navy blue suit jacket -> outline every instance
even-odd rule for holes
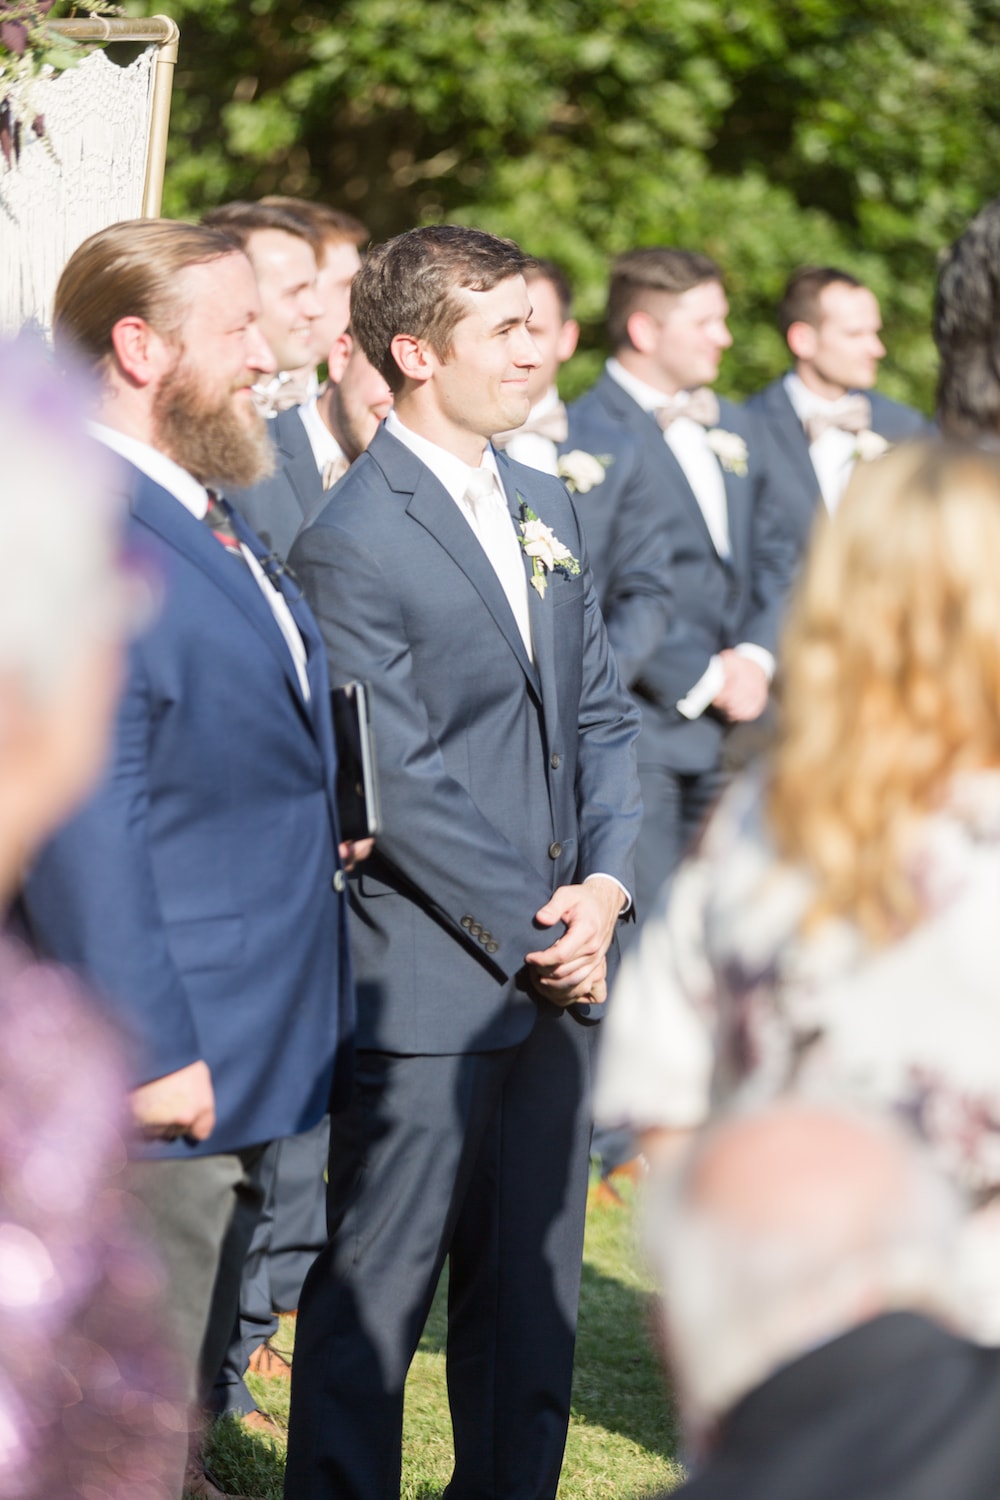
[[[697,773],[717,765],[726,724],[710,709],[695,721],[684,718],[675,706],[706,672],[712,655],[746,641],[776,652],[782,612],[794,565],[791,544],[781,533],[779,512],[768,484],[768,441],[753,417],[736,404],[721,400],[720,428],[743,438],[747,451],[746,473],[724,472],[731,552],[726,560],[718,554],[691,486],[655,421],[607,372],[575,406],[576,421],[617,424],[639,443],[658,485],[658,500],[669,539],[672,615],[633,687],[643,706],[643,755],[680,772]]]
[[[624,681],[631,686],[662,638],[671,614],[670,538],[655,474],[642,443],[593,403],[582,402],[568,406],[569,438],[557,448],[561,457],[577,449],[606,461],[604,480],[586,491],[572,490],[573,502],[584,532],[594,580],[610,640]]]
[[[227,498],[271,551],[283,558],[287,557],[297,532],[316,517],[323,504],[322,481],[308,436],[296,406],[278,413],[268,421],[268,429],[274,449],[275,467],[272,476],[245,490],[235,489],[227,491]]]
[[[91,800],[42,852],[25,886],[25,905],[33,934],[44,951],[88,974],[122,1019],[135,1042],[135,1083],[155,1079],[203,1057],[212,1071],[218,1124],[206,1143],[151,1144],[148,1154],[180,1157],[234,1150],[309,1127],[326,1109],[336,1056],[346,1065],[353,1004],[345,935],[346,902],[337,868],[337,829],[333,790],[335,767],[325,653],[305,602],[290,604],[307,649],[311,702],[303,699],[287,644],[255,579],[177,499],[130,466],[128,543],[150,560],[164,580],[163,606],[152,627],[132,645],[109,770]],[[261,546],[236,515],[237,530],[259,555]]]
[[[557,933],[537,927],[532,918],[557,886],[602,871],[631,886],[640,807],[633,751],[639,716],[620,682],[584,556],[582,535],[564,484],[500,455],[498,461],[514,525],[523,499],[583,564],[579,577],[550,573],[544,598],[528,587],[535,663],[530,662],[503,590],[473,531],[434,474],[381,426],[369,448],[336,487],[316,523],[299,535],[290,559],[312,603],[328,647],[333,681],[369,680],[385,828],[376,855],[351,879],[352,941],[359,991],[359,1046],[403,1053],[444,1054],[516,1045],[532,1030],[537,1006],[522,974],[525,955],[554,941]]]
[[[786,528],[795,543],[797,555],[801,557],[808,545],[817,508],[822,506],[820,485],[810,457],[809,445],[803,425],[789,399],[783,380],[779,378],[749,398],[745,406],[765,422],[772,439],[773,472],[770,481],[780,503]],[[853,393],[865,395],[872,404],[872,430],[892,444],[931,432],[931,426],[919,412],[872,391]]]

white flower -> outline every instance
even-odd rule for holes
[[[550,571],[557,562],[572,560],[572,554],[555,536],[550,527],[538,519],[522,522],[523,548],[529,557],[538,559],[546,570]]]
[[[612,459],[599,457],[579,449],[575,449],[559,458],[557,471],[560,478],[564,479],[569,489],[575,493],[585,494],[604,481],[606,470]]]
[[[869,429],[865,429],[858,433],[856,438],[855,455],[856,459],[863,462],[871,461],[885,453],[891,446],[885,438]]]
[[[706,432],[706,439],[709,447],[718,459],[723,469],[739,476],[746,476],[748,461],[748,450],[746,442],[739,434],[730,432],[721,428],[714,428]]]

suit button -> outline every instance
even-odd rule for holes
[[[551,860],[557,860],[560,856],[562,852],[562,844],[557,841],[549,845],[548,854]]]
[[[472,927],[474,919],[470,915],[466,915],[462,917],[460,926],[469,931]]]
[[[558,769],[561,763],[561,756],[557,753],[553,753],[550,760],[551,769]]]
[[[495,954],[498,950],[499,945],[495,941],[491,941],[486,944],[486,950],[488,954]]]
[[[492,934],[484,930],[480,933],[480,942],[487,946],[492,939]]]
[[[343,870],[337,869],[332,879],[332,887],[335,892],[340,893],[344,891],[346,884],[345,876]]]
[[[470,934],[476,938],[480,937],[482,933],[482,928],[480,924],[473,922],[469,928]]]

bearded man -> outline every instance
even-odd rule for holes
[[[264,473],[272,451],[250,387],[275,364],[259,326],[260,304],[254,272],[242,251],[221,231],[160,220],[113,225],[84,242],[68,263],[57,290],[54,318],[56,353],[81,357],[95,375],[97,436],[121,458],[130,511],[128,544],[162,580],[163,604],[157,621],[131,651],[110,768],[93,799],[42,853],[27,882],[24,906],[40,948],[88,974],[118,1012],[134,1041],[132,1188],[146,1203],[167,1271],[169,1307],[193,1398],[217,1370],[233,1325],[243,1258],[260,1203],[255,1171],[267,1142],[310,1127],[325,1113],[333,1084],[341,1080],[352,1020],[342,859],[333,794],[335,767],[324,647],[309,609],[253,533],[217,493],[218,485],[250,485]],[[202,1472],[186,1481],[196,1495],[217,1493]]]

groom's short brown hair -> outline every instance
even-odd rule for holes
[[[457,290],[486,291],[525,271],[530,259],[514,242],[471,228],[449,224],[411,229],[369,252],[353,282],[351,296],[351,326],[366,355],[395,393],[401,389],[403,377],[390,349],[393,338],[402,333],[426,341],[442,359],[447,356],[453,331],[466,310],[454,294]]]

